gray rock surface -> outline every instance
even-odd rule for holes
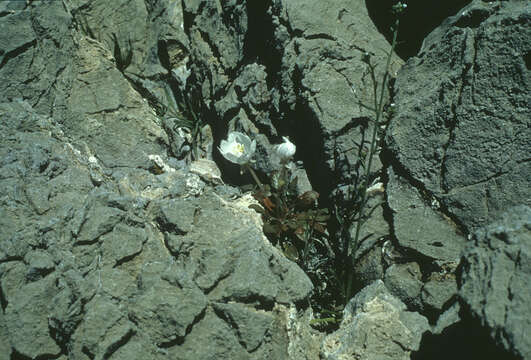
[[[458,259],[465,245],[466,239],[460,232],[458,226],[454,221],[432,207],[435,202],[431,199],[426,199],[426,194],[411,186],[405,179],[394,172],[393,168],[389,168],[389,183],[387,189],[387,196],[388,204],[393,213],[393,226],[395,235],[399,245],[403,248],[414,250],[429,258],[446,261],[454,261]]]
[[[339,330],[328,336],[323,340],[321,357],[328,360],[367,359],[409,359],[412,351],[418,350],[423,333],[429,329],[428,320],[418,313],[407,311],[406,305],[397,298],[391,295],[382,281],[378,280],[363,289],[349,302],[344,311],[344,317]]]
[[[462,321],[459,315],[460,307],[459,302],[455,302],[443,313],[439,317],[436,324],[432,326],[431,333],[438,335],[451,326]]]
[[[405,264],[393,264],[387,269],[383,280],[390,293],[398,298],[407,305],[409,310],[418,310],[422,309],[422,305],[420,297],[422,286],[423,288],[422,276],[419,265],[416,263],[407,263]]]
[[[39,356],[56,356],[60,354],[61,349],[49,334],[47,314],[51,310],[50,305],[52,299],[55,294],[55,288],[56,276],[51,275],[46,278],[33,282],[28,283],[10,294],[8,303],[5,309],[5,315],[4,319],[6,323],[7,332],[11,347],[15,348],[21,355],[31,358],[35,358]]]
[[[437,335],[460,322],[455,297],[455,266],[465,244],[464,236],[516,202],[528,203],[529,174],[529,5],[520,1],[474,2],[427,37],[423,49],[398,75],[394,97],[396,116],[390,126],[384,155],[371,168],[375,179],[386,182],[383,166],[392,165],[388,181],[370,200],[370,207],[384,201],[364,226],[355,271],[361,287],[384,278],[390,292],[379,282],[365,289],[348,307],[341,329],[327,337],[311,328],[312,311],[308,300],[314,287],[306,275],[265,240],[258,215],[247,207],[254,201],[218,178],[210,178],[189,165],[190,137],[181,127],[187,119],[178,111],[191,110],[210,126],[202,129],[201,155],[217,161],[226,182],[242,182],[238,168],[221,160],[215,149],[228,130],[244,131],[257,139],[257,167],[261,177],[275,166],[267,157],[282,135],[290,135],[309,180],[304,186],[320,191],[322,200],[330,201],[359,175],[357,146],[369,128],[369,112],[357,103],[370,103],[370,82],[362,56],[369,52],[380,74],[389,44],[376,28],[363,1],[181,1],[0,1],[0,280],[0,358],[112,359],[319,359],[319,353],[331,359],[352,352],[364,358],[405,358],[418,349],[427,319],[405,308],[423,309]],[[529,290],[521,252],[507,260],[504,254],[514,254],[512,242],[504,253],[489,252],[480,244],[475,250],[505,271],[513,260],[520,272],[511,278],[510,304],[492,288],[484,294],[466,279],[462,286],[463,311],[470,308],[494,332],[493,338],[514,354],[527,354],[527,344],[519,331],[530,324],[515,311],[525,307],[519,296]],[[403,61],[392,55],[393,77]],[[499,322],[507,304],[507,323]]]
[[[70,10],[79,30],[88,37],[95,40],[113,54],[116,67],[122,72],[124,76],[143,97],[148,100],[150,104],[159,114],[164,115],[171,107],[176,105],[171,87],[181,79],[173,78],[174,73],[186,72],[186,63],[188,59],[188,40],[184,32],[182,10],[180,1],[158,1],[146,2],[138,0],[131,1],[125,0],[115,1],[110,4],[105,1],[82,1],[72,1]],[[186,84],[178,83],[180,87]]]
[[[171,83],[168,66],[179,66],[175,57],[167,64],[165,52],[175,51],[173,40],[186,38],[178,22],[183,20],[175,8],[180,2],[117,3],[108,8],[103,2],[38,2],[2,13],[0,23],[11,30],[1,33],[0,90],[4,100],[0,105],[0,287],[0,357],[79,359],[130,358],[158,359],[169,356],[184,359],[235,358],[287,358],[289,341],[284,339],[289,311],[274,308],[280,304],[305,306],[313,287],[305,273],[270,245],[263,235],[259,218],[248,206],[251,199],[227,200],[240,192],[225,185],[219,187],[219,194],[196,174],[169,165],[172,146],[157,115],[158,104],[166,104],[164,97],[153,99],[149,91],[158,94],[158,85]],[[134,48],[131,63],[125,66],[115,45]],[[205,345],[214,334],[218,340]]]
[[[406,255],[407,261],[415,260],[421,267],[423,282],[419,299],[426,315],[435,324],[439,316],[450,308],[457,295],[456,272],[458,261],[467,243],[467,237],[477,229],[496,218],[507,208],[520,203],[529,204],[530,172],[529,161],[530,145],[529,68],[530,8],[527,2],[493,2],[473,1],[455,15],[446,20],[426,37],[419,53],[408,60],[398,73],[394,87],[394,114],[387,132],[385,142],[385,162],[389,164],[386,192],[395,247]],[[399,291],[405,291],[405,287],[398,286]]]
[[[531,313],[531,305],[529,301],[531,294],[531,208],[527,206],[518,206],[510,209],[497,221],[479,230],[474,234],[474,238],[463,254],[462,263],[463,268],[459,289],[460,298],[472,315],[480,321],[481,325],[488,329],[492,338],[499,344],[516,356],[526,359],[531,357],[531,343],[528,335],[531,330],[531,321],[528,315]]]
[[[183,9],[190,40],[190,90],[203,98],[203,112],[212,117],[215,144],[225,137],[227,132],[235,130],[246,132],[257,141],[257,161],[255,166],[263,175],[274,167],[268,160],[272,143],[280,143],[280,136],[288,135],[297,146],[296,160],[302,160],[312,187],[321,194],[320,198],[325,204],[341,192],[339,188],[349,186],[360,173],[358,144],[367,138],[371,125],[368,119],[372,114],[358,103],[372,104],[371,81],[362,58],[369,53],[374,64],[378,64],[376,76],[381,76],[390,45],[377,30],[369,15],[364,1],[273,1],[269,4],[246,1],[216,3],[205,0],[185,1]],[[365,261],[355,269],[365,285],[382,276],[383,270],[378,246],[390,232],[382,208],[377,208],[362,230],[363,241],[356,257]],[[239,169],[214,153],[226,180],[238,183],[241,179]],[[370,208],[384,200],[383,192],[370,199]],[[399,70],[402,60],[392,55],[392,72]],[[381,170],[381,163],[376,156],[373,166],[373,175]],[[342,244],[331,244],[337,251]],[[379,273],[371,273],[371,269],[379,269]],[[316,12],[322,14],[316,20]]]
[[[434,274],[424,285],[422,289],[421,297],[423,304],[438,312],[438,313],[445,309],[448,304],[454,299],[457,292],[457,285],[455,276],[449,275],[442,275]]]
[[[254,135],[258,131],[274,140],[289,134],[298,147],[298,156],[306,162],[306,168],[316,190],[326,194],[337,184],[348,180],[358,158],[353,148],[366,128],[367,111],[358,105],[358,101],[370,102],[370,92],[365,91],[370,79],[363,77],[365,67],[361,56],[366,52],[372,54],[375,63],[382,63],[389,45],[376,30],[363,1],[337,1],[332,4],[320,1],[273,1],[268,9],[265,4],[245,1],[219,4],[203,0],[185,1],[183,12],[190,20],[190,37],[192,82],[194,90],[204,98],[206,111],[223,120],[213,127],[214,137],[218,140],[225,137],[228,123],[237,118],[243,118],[253,124],[248,131]],[[259,158],[258,167],[266,172],[270,166]],[[394,70],[400,66],[401,60],[393,57]],[[268,152],[267,143],[261,146],[259,141],[259,152]],[[316,11],[322,13],[318,20],[315,16]],[[238,19],[229,22],[223,19]],[[219,17],[212,14],[224,14]],[[221,167],[227,169],[227,163]]]
[[[238,205],[204,188],[202,193],[196,193],[199,176],[174,170],[157,176],[141,169],[112,174],[113,179],[98,187],[91,184],[88,156],[61,146],[47,134],[55,127],[32,111],[24,115],[41,122],[43,129],[34,126],[31,133],[21,133],[5,126],[3,134],[9,141],[10,148],[2,146],[4,157],[2,186],[4,190],[2,224],[5,230],[0,249],[0,287],[2,291],[3,324],[1,340],[7,342],[12,351],[27,357],[57,356],[66,350],[69,358],[125,356],[139,352],[145,358],[153,358],[162,349],[180,354],[181,358],[198,359],[194,343],[205,339],[206,334],[196,335],[194,327],[229,336],[233,341],[229,350],[221,345],[223,337],[204,352],[203,359],[228,350],[230,358],[248,358],[251,351],[257,360],[271,353],[286,354],[269,333],[285,327],[285,314],[271,312],[275,304],[302,303],[310,294],[312,285],[301,269],[286,259],[265,240],[258,219],[245,201]],[[24,177],[9,176],[9,172],[31,178],[46,177],[53,186],[51,195],[46,195],[47,211],[41,215],[26,194],[15,190],[23,185]],[[24,111],[30,111],[28,103],[3,103],[4,108],[23,106]],[[12,116],[22,116],[23,111],[3,113],[8,126]],[[49,159],[61,159],[60,174],[53,173],[56,168]],[[26,223],[16,220],[28,218]],[[141,350],[134,344],[142,344]],[[71,200],[65,205],[64,198]]]
[[[531,166],[529,160],[531,149],[531,108],[528,101],[531,96],[529,62],[531,28],[529,15],[531,5],[527,1],[487,2],[476,0],[446,21],[426,38],[419,54],[408,61],[398,74],[395,86],[396,116],[392,119],[387,136],[387,142],[393,162],[397,163],[410,185],[425,193],[428,198],[435,198],[441,205],[443,213],[463,227],[465,231],[472,232],[479,226],[489,223],[508,207],[521,203],[531,204],[529,196]]]

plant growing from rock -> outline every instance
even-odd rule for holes
[[[397,16],[393,28],[393,38],[390,50],[387,55],[385,70],[380,82],[378,82],[376,74],[376,65],[372,64],[370,54],[364,54],[362,60],[366,64],[372,85],[372,93],[373,103],[369,105],[361,103],[359,105],[374,112],[371,132],[367,141],[363,140],[360,146],[359,157],[359,164],[361,172],[347,192],[346,197],[342,202],[345,206],[335,208],[334,214],[340,229],[339,241],[342,245],[340,257],[342,263],[338,268],[337,278],[342,280],[342,297],[345,304],[354,296],[354,270],[356,259],[356,253],[362,241],[361,230],[363,226],[378,205],[367,210],[368,199],[373,187],[371,169],[374,158],[377,154],[377,145],[379,137],[379,130],[387,127],[388,122],[383,119],[385,100],[385,92],[387,88],[390,74],[390,68],[392,55],[396,46],[399,20]],[[398,16],[408,5],[399,2],[393,6],[393,13]],[[351,229],[354,229],[354,236],[351,235]]]
[[[375,188],[380,189],[380,184],[374,184],[371,169],[377,150],[380,132],[387,127],[387,122],[383,119],[386,91],[390,74],[391,60],[397,41],[397,32],[399,21],[397,16],[393,29],[393,37],[391,49],[387,55],[385,70],[380,83],[376,75],[376,65],[372,64],[370,54],[364,54],[362,59],[365,63],[372,83],[372,95],[373,101],[372,105],[360,104],[374,113],[368,139],[364,136],[359,146],[359,174],[349,188],[339,206],[334,207],[333,214],[340,229],[337,239],[341,251],[335,253],[328,242],[327,226],[330,218],[328,210],[318,208],[319,194],[313,190],[301,194],[297,192],[297,178],[292,174],[295,167],[291,159],[295,152],[295,146],[285,137],[284,143],[276,146],[276,154],[280,159],[280,168],[269,175],[269,183],[262,184],[251,166],[255,145],[246,134],[230,133],[228,139],[222,141],[219,150],[226,159],[241,166],[242,171],[249,171],[258,186],[254,194],[260,205],[251,205],[252,208],[261,214],[264,222],[264,232],[273,243],[282,250],[286,257],[296,262],[303,268],[313,281],[321,301],[315,314],[324,316],[313,320],[312,324],[326,329],[339,323],[342,315],[342,307],[354,296],[354,269],[356,262],[356,253],[362,241],[362,228],[373,212],[381,204],[368,209],[368,198]],[[392,8],[397,15],[407,7],[400,2]],[[341,288],[339,296],[332,290],[325,289],[327,286],[331,288]],[[327,282],[322,289],[316,281]],[[322,258],[324,253],[329,258]]]
[[[252,158],[257,144],[246,135],[238,132],[231,132],[226,140],[222,140],[219,149],[220,153],[229,161],[241,166],[242,171],[249,171],[258,186],[253,196],[261,203],[250,205],[253,209],[261,214],[264,222],[263,230],[270,240],[282,250],[286,257],[296,262],[306,269],[310,250],[315,241],[326,234],[326,225],[329,217],[327,209],[317,209],[318,192],[310,191],[299,194],[297,190],[297,177],[293,175],[294,164],[292,160],[296,150],[295,145],[290,142],[288,138],[284,137],[284,143],[275,146],[275,155],[279,160],[281,166],[270,174],[269,184],[262,184],[252,167]]]
[[[192,160],[199,160],[199,145],[203,141],[202,134],[202,130],[206,123],[202,117],[197,114],[196,109],[199,106],[195,106],[191,102],[190,98],[186,96],[182,96],[182,100],[178,103],[169,87],[165,87],[166,98],[169,104],[162,110],[166,119],[170,120],[174,123],[172,127],[179,129],[185,129],[186,133],[186,139],[191,148],[191,154]]]

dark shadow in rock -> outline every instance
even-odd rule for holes
[[[194,326],[200,322],[205,318],[206,310],[205,308],[194,320],[186,329],[186,333],[185,336],[180,336],[176,335],[176,337],[172,340],[164,342],[157,344],[157,348],[163,349],[170,348],[175,346],[179,346],[183,344],[187,335],[191,333]]]
[[[329,204],[323,203],[323,200],[328,199],[329,195],[333,188],[334,184],[330,181],[333,177],[327,169],[326,165],[326,154],[323,153],[324,141],[320,127],[319,121],[309,109],[302,99],[298,99],[295,111],[292,116],[295,120],[294,123],[299,125],[298,132],[293,133],[294,143],[297,143],[297,152],[300,156],[308,175],[311,185],[320,195],[319,199],[321,207],[325,207]],[[303,88],[301,84],[303,76],[299,71],[295,71],[294,85],[299,89]]]
[[[125,334],[125,335],[109,347],[103,356],[104,359],[107,359],[111,357],[113,353],[115,353],[119,348],[123,346],[128,342],[129,342],[132,337],[135,333],[135,331],[131,329]]]
[[[419,350],[411,354],[411,360],[421,360],[425,359],[436,360],[444,360],[448,359],[457,360],[480,359],[494,359],[515,360],[519,359],[496,345],[486,330],[475,320],[466,315],[462,311],[460,315],[462,320],[445,329],[440,335],[434,335],[427,332],[423,337]]]
[[[8,302],[3,291],[1,285],[0,288],[0,306],[3,312],[5,312],[5,310],[8,304]]]
[[[89,349],[85,346],[83,346],[82,351],[83,354],[87,355],[87,357],[91,360],[93,360],[95,356],[93,355],[95,354],[91,353]]]
[[[425,37],[434,29],[442,23],[444,19],[455,14],[472,0],[448,0],[444,1],[436,0],[408,0],[403,3],[407,3],[407,7],[400,19],[398,38],[398,43],[396,48],[396,52],[401,58],[405,60],[417,54]],[[398,1],[382,1],[366,0],[366,5],[370,16],[378,29],[386,38],[390,43],[392,40],[392,32],[390,28],[394,21],[394,16],[391,11],[391,7]]]
[[[461,17],[454,25],[461,28],[475,28],[479,27],[481,23],[485,20],[491,15],[489,9],[475,9],[473,8]]]
[[[16,350],[12,349],[11,355],[10,356],[10,360],[30,360],[30,358],[23,355],[17,352]]]
[[[245,56],[249,62],[255,61],[269,67],[276,63],[277,70],[280,66],[279,62],[280,56],[275,56],[273,50],[274,46],[273,37],[274,32],[271,21],[271,17],[267,13],[271,0],[265,1],[251,1],[246,3],[246,10],[248,18],[248,29],[244,45],[244,50]]]
[[[15,350],[13,348],[9,359],[12,360],[31,360],[31,358],[19,353]],[[61,356],[59,355],[48,355],[44,354],[33,359],[38,360],[49,360],[56,359]],[[4,349],[1,350],[4,351]]]

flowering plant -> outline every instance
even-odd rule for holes
[[[222,140],[218,149],[227,160],[241,166],[241,171],[248,171],[253,177],[259,188],[252,193],[257,202],[248,206],[261,214],[263,222],[263,231],[274,246],[281,251],[289,259],[300,265],[306,272],[313,282],[321,284],[325,281],[324,276],[331,272],[323,270],[325,265],[330,263],[326,258],[332,259],[331,248],[327,240],[328,236],[327,223],[329,219],[328,209],[318,208],[319,193],[313,190],[303,191],[298,183],[298,178],[295,172],[297,168],[292,159],[296,152],[296,147],[287,137],[283,137],[283,143],[274,146],[271,155],[271,163],[275,169],[268,176],[268,181],[262,184],[252,167],[252,157],[256,149],[256,144],[247,135],[237,132],[231,132],[226,140]],[[320,294],[329,290],[325,287],[316,292]]]
[[[256,149],[256,141],[251,139],[246,135],[242,133],[238,132],[231,132],[229,135],[227,140],[222,140],[219,149],[220,153],[229,161],[239,165],[246,165],[250,162],[253,155]]]
[[[227,140],[222,140],[220,145],[218,148],[223,157],[224,157],[231,162],[241,166],[241,174],[244,170],[248,170],[259,187],[262,188],[262,184],[253,169],[249,165],[252,161],[251,159],[255,152],[256,148],[256,141],[251,139],[245,134],[238,132],[230,132]]]
[[[256,149],[256,143],[246,135],[238,132],[230,132],[226,141],[222,140],[219,149],[220,153],[229,161],[241,166],[243,170],[248,170],[260,188],[254,193],[254,197],[261,203],[250,207],[262,214],[264,222],[264,231],[275,243],[279,243],[286,256],[295,261],[305,262],[309,253],[309,248],[313,241],[315,230],[322,235],[326,234],[326,222],[329,216],[326,209],[317,209],[318,193],[310,190],[300,194],[297,188],[297,177],[292,174],[295,165],[290,162],[296,151],[296,147],[287,137],[283,137],[284,142],[274,147],[276,155],[283,166],[270,174],[270,183],[263,185],[250,165],[252,157]]]

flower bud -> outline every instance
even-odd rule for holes
[[[284,162],[292,158],[296,151],[296,146],[291,142],[290,141],[288,137],[283,137],[284,143],[281,144],[276,146],[276,150],[277,154],[282,162]]]

